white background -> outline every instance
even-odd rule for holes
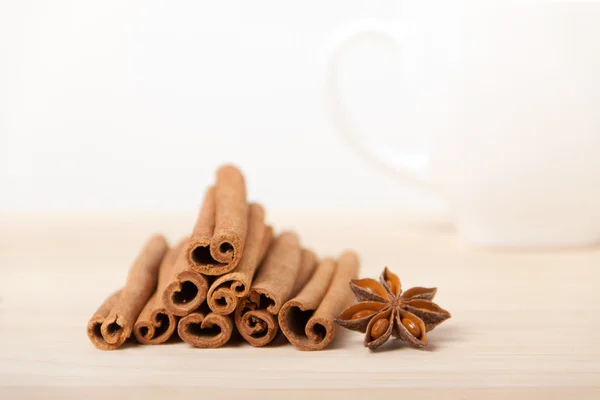
[[[362,208],[429,209],[439,206],[435,198],[406,186],[360,159],[331,124],[324,107],[323,78],[328,51],[334,37],[348,26],[366,18],[393,22],[401,12],[397,0],[354,0],[285,2],[274,0],[247,1],[150,1],[54,2],[0,1],[0,211],[148,209],[186,210],[198,207],[205,187],[212,181],[214,169],[222,162],[235,162],[246,172],[250,198],[276,208]],[[340,77],[343,92],[367,135],[377,135],[395,147],[403,136],[398,127],[396,61],[386,50],[372,44],[354,49]],[[408,148],[416,143],[404,140]]]

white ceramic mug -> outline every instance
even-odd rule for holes
[[[333,122],[366,158],[395,171],[398,176],[411,183],[434,188],[448,204],[460,234],[475,244],[498,246],[576,246],[600,242],[600,22],[600,3],[485,1],[448,1],[446,9],[437,9],[428,1],[401,1],[402,19],[391,24],[369,21],[345,32],[331,52],[327,78],[328,105]],[[430,147],[414,152],[390,152],[386,144],[369,138],[369,132],[358,132],[351,117],[340,103],[337,73],[342,56],[355,42],[372,39],[389,45],[409,67],[401,69],[406,81],[413,82],[405,88],[412,101],[412,113],[405,125],[429,139]]]

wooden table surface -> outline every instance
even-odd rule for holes
[[[332,348],[318,352],[300,352],[287,343],[258,349],[239,342],[219,349],[197,349],[182,343],[154,346],[129,346],[113,352],[98,351],[89,343],[85,331],[89,317],[105,297],[123,283],[130,264],[148,233],[162,231],[173,241],[192,230],[195,213],[167,214],[128,214],[0,215],[0,398],[100,398],[130,396],[157,399],[183,395],[249,398],[303,398],[307,395],[364,399],[387,395],[412,398],[463,399],[600,398],[600,248],[535,251],[503,251],[470,247],[455,237],[451,225],[442,218],[410,217],[382,212],[371,214],[346,211],[310,212],[277,211],[267,215],[277,229],[296,228],[304,243],[322,255],[335,255],[347,248],[353,248],[361,255],[361,276],[377,277],[386,264],[400,276],[405,288],[416,285],[439,287],[436,301],[454,315],[429,335],[430,347],[421,351],[392,342],[374,353],[363,347],[361,334],[341,330]]]

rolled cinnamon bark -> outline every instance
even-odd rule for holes
[[[301,258],[301,266],[296,279],[292,295],[298,294],[304,287],[311,277],[317,265],[317,259],[316,254],[312,251],[308,249],[302,249]]]
[[[257,269],[269,246],[272,239],[272,228],[265,226],[264,219],[264,210],[262,206],[258,204],[251,204],[249,207],[248,220],[248,233],[243,255],[238,265],[233,271],[218,278],[211,286],[208,292],[207,298],[207,302],[211,310],[216,313],[222,315],[227,315],[232,313],[238,305],[239,298],[243,297],[248,295],[253,278]]]
[[[292,232],[284,232],[274,240],[259,271],[248,296],[241,299],[236,309],[234,319],[237,329],[245,340],[255,347],[263,346],[271,342],[275,337],[278,331],[277,313],[285,301],[292,295],[297,277],[301,267],[308,267],[309,263],[302,263],[300,243],[296,234]]]
[[[112,350],[117,348],[123,343],[109,343],[104,340],[101,331],[101,327],[106,317],[112,308],[115,306],[119,299],[121,291],[119,290],[108,297],[89,320],[87,327],[87,333],[90,340],[96,347],[102,350]]]
[[[208,275],[218,276],[231,271],[238,265],[243,254],[247,230],[247,221],[248,207],[246,201],[246,189],[243,174],[235,167],[228,164],[219,168],[215,186],[210,188],[207,192],[191,237],[187,253],[187,261],[195,271]]]
[[[287,302],[281,309],[278,320],[282,331],[289,341],[300,350],[319,350],[328,346],[335,337],[336,328],[333,321],[353,300],[353,295],[347,283],[358,276],[359,262],[358,256],[352,252],[344,252],[336,264],[334,260],[328,259],[321,262],[310,280],[297,296]]]
[[[267,311],[274,315],[276,315],[281,307],[292,294],[294,288],[297,275],[301,266],[301,249],[298,236],[294,232],[288,231],[280,234],[273,242],[260,269],[259,270],[252,285],[251,291],[260,295],[264,298],[265,307]]]
[[[149,238],[137,257],[128,274],[126,283],[122,290],[110,296],[95,313],[90,320],[87,326],[88,336],[94,345],[100,349],[105,350],[115,349],[122,345],[131,335],[134,324],[148,300],[156,289],[158,277],[158,270],[163,259],[168,250],[168,245],[164,237],[160,235],[155,235]]]
[[[254,347],[261,347],[270,343],[276,336],[279,331],[277,316],[270,313],[265,309],[260,307],[260,296],[254,292],[251,292],[249,297],[242,298],[239,303],[235,311],[234,319],[237,329],[243,338]]]
[[[207,279],[200,273],[191,269],[187,261],[187,247],[188,241],[184,239],[184,243],[181,247],[173,265],[166,273],[165,279],[166,285],[162,291],[160,297],[165,308],[173,315],[183,317],[195,311],[205,301],[209,286]]]
[[[206,306],[203,309],[192,313],[180,319],[177,329],[179,335],[183,341],[196,347],[203,348],[215,348],[220,347],[227,343],[231,337],[234,325],[231,316],[225,316],[216,314],[209,311]]]
[[[163,306],[162,295],[166,287],[170,282],[170,274],[175,264],[177,257],[187,244],[187,238],[181,241],[177,246],[170,249],[164,258],[159,269],[157,288],[147,303],[138,317],[133,329],[134,334],[139,343],[146,344],[158,344],[163,343],[169,339],[175,331],[177,322],[175,316]]]
[[[261,246],[261,252],[258,258],[263,261],[272,242],[274,237],[274,230],[272,226],[266,225],[265,231],[263,236],[263,240]],[[249,293],[251,282],[245,285],[245,292],[246,296]],[[256,269],[258,270],[258,265]],[[256,271],[253,272],[256,274]]]

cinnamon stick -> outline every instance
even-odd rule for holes
[[[265,309],[260,307],[260,295],[255,297],[255,293],[251,292],[250,296],[241,299],[235,311],[234,318],[235,324],[239,332],[246,341],[255,347],[261,347],[270,343],[276,336],[279,331],[277,316],[272,314]]]
[[[333,321],[346,307],[352,303],[353,295],[348,286],[349,281],[356,278],[358,274],[359,264],[358,256],[352,252],[344,252],[340,257],[336,265],[335,260],[327,259],[321,262],[310,280],[297,296],[287,302],[281,309],[278,320],[282,331],[289,341],[300,350],[319,350],[328,346],[335,337],[336,328]]]
[[[203,309],[192,313],[180,319],[177,329],[179,335],[183,341],[196,347],[203,348],[215,348],[220,347],[227,343],[232,336],[234,324],[231,316],[227,316],[219,315],[211,312],[204,306]]]
[[[109,343],[102,338],[101,327],[106,317],[110,311],[116,304],[119,300],[121,291],[119,290],[108,297],[97,310],[88,322],[87,329],[87,333],[90,340],[96,347],[102,350],[112,350],[117,348],[123,343]]]
[[[266,225],[261,246],[261,251],[258,258],[261,260],[254,271],[254,276],[260,265],[264,260],[267,253],[271,245],[274,238],[274,228],[270,225]],[[245,292],[238,291],[240,295],[248,294],[250,290],[251,281],[245,285]]]
[[[247,230],[247,217],[246,188],[242,173],[235,166],[227,165],[218,169],[216,182],[215,186],[210,188],[207,192],[191,237],[187,253],[187,260],[191,267],[198,272],[208,275],[218,276],[231,271],[238,265],[243,254]]]
[[[302,249],[301,260],[301,266],[297,275],[292,295],[298,294],[303,287],[304,287],[311,277],[317,265],[317,259],[316,254],[312,251],[308,249]]]
[[[173,266],[167,271],[165,277],[166,285],[160,294],[163,305],[169,312],[176,316],[182,317],[187,315],[196,310],[205,301],[209,286],[207,279],[200,273],[191,269],[187,261],[187,248],[188,240],[186,239],[179,250]]]
[[[265,225],[264,220],[265,213],[263,207],[258,204],[252,204],[249,206],[248,219],[248,233],[243,255],[238,265],[233,271],[218,278],[211,286],[208,292],[207,299],[208,304],[211,310],[216,313],[222,315],[227,315],[232,313],[237,306],[240,298],[248,295],[253,278],[257,269],[269,246],[272,239],[272,228]]]
[[[259,270],[248,296],[240,300],[235,312],[234,319],[236,326],[242,337],[252,345],[258,347],[266,345],[274,339],[278,331],[277,313],[286,300],[292,295],[300,268],[307,265],[302,263],[300,243],[296,234],[292,232],[284,232],[274,240],[263,264]]]
[[[273,242],[267,254],[264,262],[257,274],[252,286],[251,291],[265,298],[266,304],[266,309],[272,314],[276,315],[281,307],[292,294],[298,272],[301,266],[301,249],[298,236],[294,232],[288,231],[280,234]]]
[[[163,259],[168,250],[168,245],[164,237],[160,235],[155,235],[149,238],[135,260],[128,274],[126,283],[121,291],[109,296],[92,317],[88,323],[87,331],[89,339],[98,349],[109,350],[115,349],[122,345],[131,335],[134,324],[148,300],[156,288],[158,277],[158,270]]]
[[[183,239],[176,247],[171,248],[165,256],[160,266],[158,278],[157,288],[143,309],[134,325],[134,334],[139,343],[146,344],[158,344],[163,343],[169,339],[175,331],[177,322],[175,316],[163,306],[162,295],[166,287],[170,282],[170,273],[174,266],[177,257],[187,244],[187,239]]]

